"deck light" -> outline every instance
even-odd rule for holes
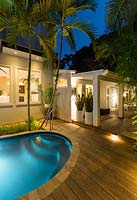
[[[123,143],[125,141],[123,140],[122,139],[119,135],[115,134],[109,133],[106,137],[110,140],[114,142],[118,142]]]
[[[119,136],[117,135],[112,134],[111,137],[112,140],[114,141],[118,141],[119,140]]]

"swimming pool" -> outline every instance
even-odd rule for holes
[[[56,175],[58,171],[62,168],[68,159],[71,153],[72,149],[72,145],[70,141],[65,137],[58,134],[52,133],[35,133],[19,136],[1,139],[0,140],[0,200],[13,200],[39,187],[50,180],[54,176]]]

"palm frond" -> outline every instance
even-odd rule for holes
[[[84,21],[78,20],[74,20],[70,22],[66,25],[68,26],[68,25],[73,29],[77,29],[83,32],[92,40],[94,40],[95,36],[97,33],[95,27],[90,23],[88,23]]]
[[[5,17],[1,15],[0,16],[0,32],[6,29],[7,28],[11,28],[16,26],[14,25]]]
[[[127,0],[109,0],[107,3],[107,20],[106,18],[107,23],[110,28],[115,27],[118,22],[119,24],[119,18],[122,12],[124,12],[124,10],[126,3]]]
[[[83,10],[90,10],[94,12],[96,9],[97,5],[97,1],[95,0],[72,0],[70,1],[68,0],[68,4],[65,5],[67,5],[65,9],[65,17],[70,16],[76,15],[78,11]]]
[[[75,34],[72,28],[68,26],[67,26],[63,28],[63,35],[64,35],[69,46],[71,50],[75,50],[76,49],[75,38],[74,34],[75,36]]]
[[[119,28],[126,26],[130,29],[129,30],[133,29],[134,24],[137,13],[137,0],[129,0],[131,1],[125,0],[109,0],[107,3],[107,8],[106,6],[107,12],[107,16],[106,21],[108,25],[109,28],[113,30]]]
[[[94,11],[96,10],[97,6],[97,0],[73,0],[71,6],[73,6],[77,8],[77,10],[83,10],[88,9]]]
[[[51,67],[53,63],[55,58],[55,52],[53,46],[52,41],[42,38],[41,36],[37,34],[38,35],[36,35],[39,40],[41,46],[42,46],[45,57],[46,55],[47,62],[50,67],[51,64]]]

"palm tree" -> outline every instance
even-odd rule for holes
[[[80,0],[82,1],[76,0],[57,0],[59,1],[54,0],[56,1],[56,9],[54,13],[50,16],[50,20],[54,22],[53,29],[52,28],[53,39],[55,46],[55,48],[57,48],[56,43],[57,38],[59,37],[59,46],[58,63],[56,69],[56,76],[54,90],[50,106],[48,112],[49,114],[53,104],[57,86],[59,74],[60,64],[62,53],[63,42],[63,38],[65,37],[68,44],[69,44],[70,48],[74,50],[75,48],[75,36],[74,29],[78,29],[81,31],[82,31],[88,35],[91,40],[95,39],[94,38],[95,30],[92,24],[86,23],[86,22],[79,19],[77,15],[78,11],[83,10],[87,10],[95,11],[97,5],[96,0]],[[42,127],[45,121],[48,114],[47,114],[41,126]]]
[[[28,38],[29,59],[28,62],[28,79],[27,77],[28,85],[28,91],[27,96],[28,96],[27,100],[28,110],[28,129],[31,130],[30,117],[30,88],[31,68],[31,64],[32,44],[33,36],[35,36],[40,40],[40,44],[44,45],[44,49],[49,55],[49,52],[52,48],[52,44],[51,42],[46,40],[47,39],[41,40],[43,39],[41,35],[41,33],[37,32],[37,31],[36,27],[39,25],[43,26],[42,25],[43,20],[45,23],[47,13],[47,8],[51,8],[48,0],[46,2],[46,7],[47,5],[46,12],[44,11],[43,10],[42,4],[43,0],[38,1],[18,0],[1,0],[0,3],[0,32],[7,30],[7,39],[10,45],[15,45],[16,47],[17,38],[22,37],[26,39]]]
[[[107,3],[107,21],[108,27],[112,30],[114,30],[118,28],[127,27],[128,29],[128,31],[133,31],[137,30],[137,0],[109,0]]]

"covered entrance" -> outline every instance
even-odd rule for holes
[[[114,73],[107,70],[97,70],[95,71],[85,72],[83,73],[75,74],[71,77],[76,80],[76,94],[85,95],[86,95],[86,93],[92,92],[93,96],[93,118],[92,125],[95,126],[100,126],[101,121],[101,117],[103,114],[103,116],[110,113],[115,111],[117,115],[117,117],[123,118],[123,89],[118,85],[119,79],[119,77]]]
[[[119,80],[119,79],[118,75],[114,73],[107,70],[99,70],[80,73],[76,73],[73,71],[67,71],[63,70],[66,75],[62,75],[61,77],[66,77],[68,84],[65,88],[65,94],[63,88],[57,90],[60,92],[60,96],[64,97],[62,103],[57,104],[57,113],[60,113],[60,116],[62,116],[64,111],[65,113],[70,116],[65,117],[65,118],[70,120],[65,120],[68,121],[77,120],[76,114],[77,112],[76,104],[75,103],[76,99],[75,99],[77,94],[81,97],[84,96],[84,97],[90,94],[94,95],[93,96],[93,104],[92,119],[91,123],[92,125],[97,127],[101,125],[101,117],[105,115],[115,111],[117,117],[123,118],[123,88],[118,84]],[[84,122],[85,112],[84,107],[82,111],[83,113],[83,117],[82,121]],[[67,109],[64,106],[64,101],[67,108]],[[65,108],[59,108],[59,106],[62,107],[62,106]],[[60,99],[58,95],[58,100]],[[62,114],[61,113],[60,112],[61,110]]]

